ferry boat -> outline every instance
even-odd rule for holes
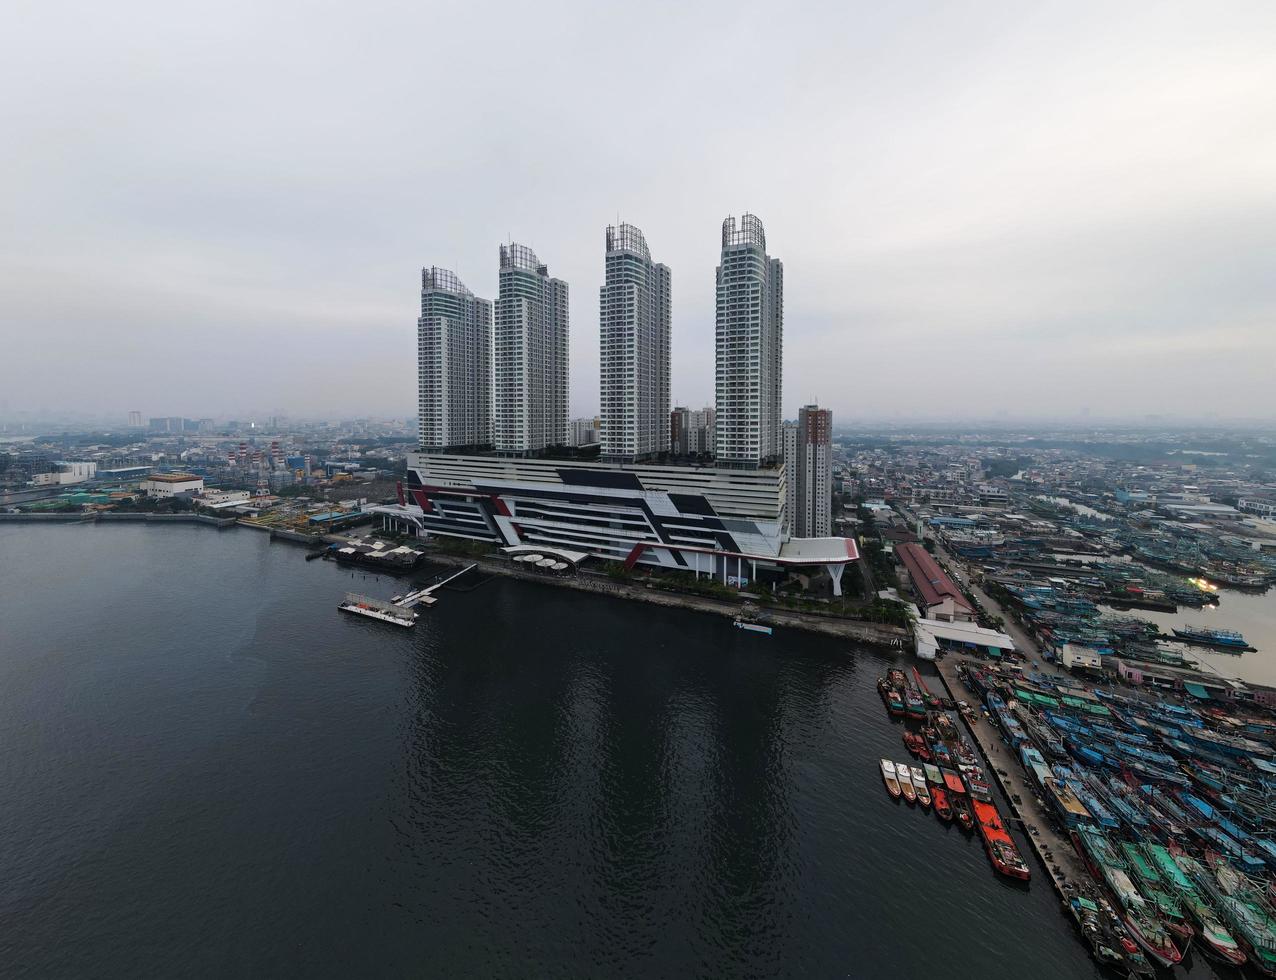
[[[1185,642],[1199,645],[1246,650],[1253,650],[1241,634],[1236,631],[1220,629],[1189,627],[1181,629],[1175,628],[1171,631],[1179,639]]]
[[[880,764],[881,770],[884,782],[888,791],[892,798],[899,798],[901,795],[901,787],[897,775],[895,763],[887,759],[881,759]]]
[[[906,763],[896,763],[896,773],[902,793],[906,801],[910,803],[915,803],[917,799],[917,795],[916,790],[911,780],[909,765]]]
[[[918,802],[926,809],[931,805],[931,796],[924,773],[920,767],[912,766],[910,770],[912,781],[917,797]]]

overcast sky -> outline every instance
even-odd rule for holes
[[[1276,417],[1276,2],[751,3],[245,3],[7,2],[0,44],[0,413],[31,409],[155,415],[409,415],[415,412],[415,330],[421,265],[451,267],[478,295],[495,296],[498,243],[525,242],[571,287],[572,414],[597,410],[598,306],[605,226],[618,217],[638,225],[673,276],[673,401],[712,403],[714,274],[722,218],[750,210],[764,220],[770,252],[786,263],[785,411],[816,398],[842,420],[887,415],[1141,415],[1152,412]]]

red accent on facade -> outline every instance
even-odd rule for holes
[[[497,495],[490,495],[489,498],[496,513],[502,516],[508,517],[512,516],[507,504]]]
[[[423,512],[431,512],[433,508],[424,491],[419,489],[414,488],[411,492],[413,499]]]
[[[805,423],[806,443],[812,445],[831,445],[831,411],[827,409],[822,409],[803,407],[800,413],[802,417],[800,421]]]
[[[644,542],[638,542],[633,547],[625,560],[624,565],[625,569],[631,569],[635,566],[641,555],[648,545]]]

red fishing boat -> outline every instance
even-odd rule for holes
[[[1001,820],[998,812],[993,804],[975,799],[972,804],[980,833],[993,866],[1001,874],[1023,880],[1029,880],[1030,871]]]
[[[931,761],[931,753],[924,740],[921,736],[913,732],[905,732],[903,736],[904,743],[911,753],[925,762]]]
[[[942,820],[946,822],[951,821],[953,814],[952,809],[949,803],[947,794],[944,788],[936,786],[930,789],[935,814]]]

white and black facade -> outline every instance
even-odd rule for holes
[[[529,546],[570,551],[629,565],[641,564],[714,576],[731,584],[744,585],[761,575],[778,575],[785,567],[819,565],[830,570],[839,589],[842,568],[858,557],[854,542],[841,538],[789,540],[785,532],[786,491],[782,467],[748,470],[650,465],[624,465],[562,460],[419,453],[408,456],[407,478],[399,487],[399,504],[369,507],[387,529],[419,536],[440,535],[489,542],[502,547]]]

